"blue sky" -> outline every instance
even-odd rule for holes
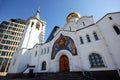
[[[79,12],[81,16],[93,16],[95,21],[95,22],[99,20],[101,18],[106,14],[112,12],[119,12],[120,10],[120,0],[0,0],[0,23],[4,20],[8,20],[12,18],[19,18],[27,20],[30,16],[34,16],[35,13],[38,8],[40,7],[40,18],[45,21],[47,22],[45,39],[47,39],[47,38],[55,25],[56,26],[64,27],[64,26],[66,23],[66,19],[67,15],[71,12]]]

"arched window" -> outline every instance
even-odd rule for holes
[[[44,60],[42,63],[42,70],[46,70],[46,62]]]
[[[99,40],[99,39],[96,32],[93,33],[95,40]]]
[[[41,51],[41,56],[43,53],[43,48]]]
[[[86,35],[88,43],[89,42],[91,42],[89,35]]]
[[[83,21],[83,26],[85,26],[85,23]]]
[[[37,52],[36,50],[35,56],[37,56]]]
[[[118,26],[114,25],[113,27],[115,31],[119,36],[120,33],[120,28],[119,30]]]
[[[34,23],[33,21],[31,24],[31,27],[33,27]]]
[[[89,55],[89,59],[91,67],[105,67],[104,63],[101,56],[99,54],[93,53]]]
[[[36,24],[36,29],[40,30],[39,29],[40,27],[40,23],[38,21]]]
[[[71,32],[71,26],[69,26],[70,30]]]
[[[49,53],[49,47],[47,47],[47,53]]]
[[[44,48],[44,54],[46,54],[46,48]]]
[[[80,41],[82,45],[84,42],[83,43],[83,39],[84,38],[80,37]]]

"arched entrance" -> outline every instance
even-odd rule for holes
[[[69,60],[67,56],[66,55],[62,55],[60,58],[59,63],[59,68],[60,72],[69,72]]]

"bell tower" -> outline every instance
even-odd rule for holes
[[[36,14],[32,17],[30,17],[27,21],[26,27],[22,36],[21,41],[18,48],[16,52],[13,56],[12,61],[11,59],[11,63],[9,67],[8,73],[17,73],[24,72],[24,70],[28,67],[26,67],[30,60],[30,53],[26,52],[28,51],[28,49],[32,48],[37,44],[43,44],[44,42],[44,36],[45,32],[46,22],[41,20],[39,16],[40,12],[40,10],[37,10]]]
[[[36,44],[43,44],[44,42],[44,38],[45,32],[46,22],[41,20],[39,16],[40,12],[39,8],[36,12],[36,14],[32,17],[30,17],[27,21],[26,28],[22,37],[19,48],[17,49],[24,48],[28,48],[26,49],[31,48]]]

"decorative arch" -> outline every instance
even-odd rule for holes
[[[58,51],[59,52],[61,50],[66,50],[70,51],[72,55],[77,55],[77,50],[73,40],[69,37],[67,36],[65,36],[61,34],[59,38],[54,42],[52,49],[51,59],[54,59]]]

